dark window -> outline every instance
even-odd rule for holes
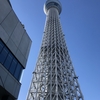
[[[11,64],[9,71],[10,71],[13,75],[16,68],[17,64],[18,63],[16,59],[14,58]]]
[[[0,40],[0,52],[1,52],[4,46],[4,45]]]
[[[20,66],[19,62],[16,68],[15,74],[14,75],[17,80],[19,80],[22,72],[22,68],[23,69],[21,65]]]
[[[6,58],[8,53],[8,50],[5,46],[4,48],[0,54],[0,63],[2,63],[3,64]]]
[[[55,2],[54,5],[58,6],[57,2],[56,4]]]
[[[14,77],[19,81],[23,68],[21,64],[19,62],[14,56],[11,52],[1,40],[0,41],[0,63],[10,72],[13,76]]]
[[[10,66],[13,59],[13,55],[10,53],[9,53],[5,62],[4,65],[8,70]]]

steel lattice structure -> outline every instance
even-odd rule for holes
[[[73,68],[72,63],[69,56],[66,44],[64,39],[64,35],[62,31],[60,22],[59,15],[60,14],[62,9],[61,6],[60,2],[57,0],[47,0],[44,7],[44,10],[46,14],[46,21],[44,31],[44,35],[41,47],[40,52],[36,66],[35,70],[33,73],[33,77],[29,91],[28,95],[27,100],[84,100],[81,92],[79,84],[77,80],[78,77],[76,75]]]

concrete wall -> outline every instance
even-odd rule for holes
[[[0,64],[0,86],[1,86],[7,91],[15,98],[19,97],[18,96],[21,84],[21,83],[16,80],[4,67]]]

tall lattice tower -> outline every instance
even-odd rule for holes
[[[44,6],[44,11],[46,15],[46,21],[44,31],[44,35],[41,47],[40,52],[36,66],[35,70],[33,73],[33,77],[29,91],[28,95],[27,100],[84,100],[81,92],[79,84],[77,80],[78,77],[76,75],[70,59],[64,38],[64,35],[62,31],[60,22],[59,15],[60,14],[62,10],[61,3],[57,0],[47,0]]]

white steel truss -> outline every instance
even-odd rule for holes
[[[28,100],[84,100],[82,95],[78,81],[78,78],[75,73],[70,58],[64,38],[64,35],[61,28],[59,17],[59,13],[57,9],[55,8],[50,8],[48,11],[47,15],[46,20],[44,31],[44,35],[41,47],[40,52],[36,66],[34,73],[33,71],[33,76],[27,99]]]

